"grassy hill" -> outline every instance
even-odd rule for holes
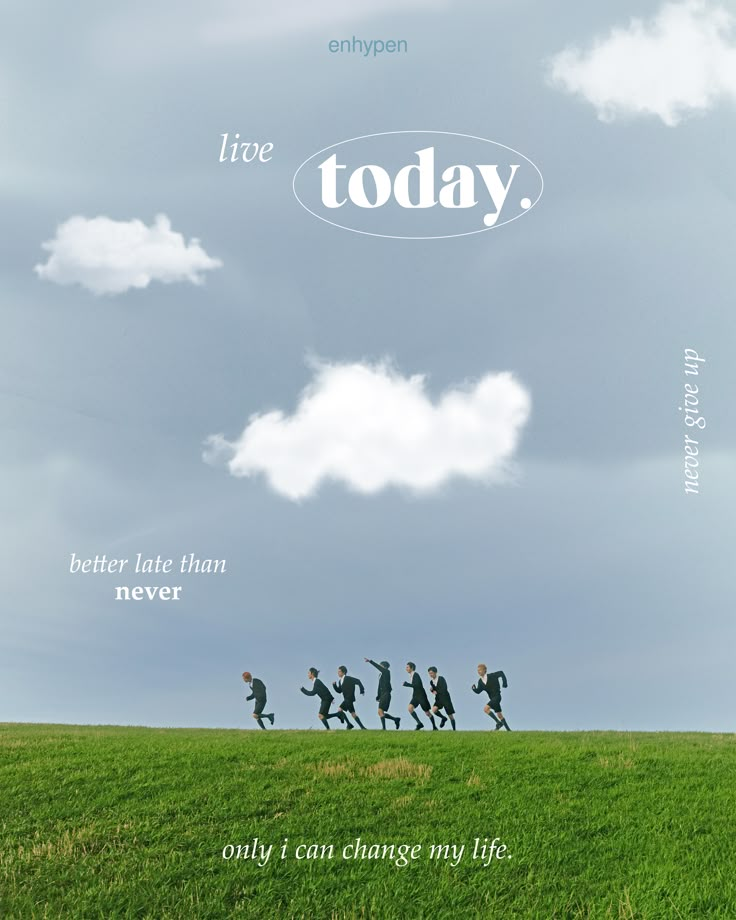
[[[0,724],[0,916],[4,918],[63,917],[217,918],[455,918],[736,918],[736,735],[581,733],[481,733],[174,730]],[[359,837],[364,844],[423,845],[404,867],[398,851],[379,859],[343,858],[343,849]],[[471,856],[474,839],[495,838],[508,850],[487,865]],[[268,861],[222,856],[224,847],[253,844],[274,846]],[[322,859],[296,859],[296,846],[324,845]],[[431,851],[432,844],[467,847],[455,866],[451,851]],[[284,838],[288,838],[286,859],[280,859]]]

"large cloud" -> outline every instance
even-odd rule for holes
[[[488,374],[472,386],[449,389],[436,404],[426,395],[424,375],[403,377],[388,364],[317,364],[314,378],[302,393],[295,413],[288,416],[279,410],[252,416],[241,436],[232,442],[217,434],[206,440],[205,460],[224,460],[231,474],[242,478],[263,473],[274,490],[295,501],[312,495],[324,480],[336,480],[359,492],[371,494],[393,485],[420,492],[432,491],[454,476],[489,482],[503,478],[530,410],[530,396],[510,373]]]
[[[659,116],[669,127],[678,124],[686,115],[711,109],[720,99],[736,100],[736,44],[734,40],[734,16],[723,8],[700,0],[686,0],[678,3],[666,3],[652,20],[632,19],[627,28],[614,28],[607,37],[599,39],[587,50],[569,48],[552,58],[549,76],[552,85],[581,96],[594,105],[601,120],[610,121],[619,116],[646,114]]]
[[[115,294],[134,288],[146,288],[154,279],[165,283],[188,281],[197,284],[202,282],[202,272],[220,267],[222,262],[207,255],[196,238],[187,244],[182,234],[172,231],[169,219],[164,215],[158,215],[150,228],[140,220],[118,221],[102,216],[90,219],[80,216],[72,217],[60,225],[53,240],[41,244],[50,254],[47,263],[36,265],[34,269],[41,278],[61,284],[79,283],[96,294]]]

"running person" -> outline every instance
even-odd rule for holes
[[[444,727],[448,717],[452,726],[452,731],[456,730],[455,711],[444,676],[438,676],[438,672],[436,667],[433,666],[428,669],[430,680],[430,689],[434,696],[434,703],[432,710],[435,714],[439,715],[442,720],[440,728]],[[443,708],[447,714],[447,718],[439,711]]]
[[[410,677],[410,681],[404,681],[403,685],[412,689],[412,697],[408,707],[408,710],[415,720],[417,724],[415,730],[423,729],[424,725],[420,720],[415,711],[416,706],[420,707],[431,722],[433,730],[438,730],[421,678],[417,672],[415,663],[410,661],[406,666],[406,670]]]
[[[501,685],[505,689],[508,685],[506,677],[503,671],[499,671],[488,674],[486,664],[478,664],[477,671],[479,678],[477,684],[471,687],[476,694],[487,693],[489,698],[488,702],[484,707],[484,712],[492,718],[496,724],[494,730],[499,730],[504,727],[509,731],[511,730],[501,710]]]
[[[246,701],[255,700],[255,707],[252,716],[257,722],[260,728],[265,730],[265,726],[262,720],[265,718],[270,720],[272,726],[274,722],[274,713],[263,714],[267,699],[266,686],[261,680],[254,678],[250,672],[247,671],[242,674],[243,681],[250,686],[251,693],[246,699]]]
[[[366,657],[364,660],[376,668],[380,673],[379,681],[376,699],[378,703],[378,714],[380,718],[383,730],[386,730],[386,718],[391,720],[395,723],[395,727],[398,731],[400,724],[400,717],[394,717],[388,712],[391,702],[391,693],[392,689],[389,662],[384,660],[379,663]]]
[[[362,696],[365,692],[363,684],[358,678],[348,676],[346,667],[341,665],[338,669],[338,682],[333,682],[333,687],[336,692],[343,695],[343,700],[339,705],[339,710],[343,712],[346,722],[346,728],[350,730],[354,728],[348,717],[347,712],[351,714],[362,730],[366,729],[355,711],[355,698],[356,688],[359,688]]]
[[[344,723],[346,716],[339,710],[333,713],[329,712],[332,703],[335,699],[323,682],[318,678],[319,672],[315,667],[308,670],[308,679],[314,682],[313,689],[309,690],[302,687],[300,689],[303,694],[310,696],[319,695],[321,702],[318,717],[323,723],[326,730],[330,729],[328,722],[330,718],[338,718]]]

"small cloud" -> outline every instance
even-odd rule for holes
[[[312,496],[325,480],[339,481],[361,494],[373,494],[393,485],[421,493],[433,491],[455,476],[489,483],[503,479],[530,411],[530,397],[524,387],[509,373],[488,374],[472,386],[448,389],[435,404],[425,391],[425,375],[403,377],[385,361],[378,364],[317,364],[313,381],[302,392],[295,412],[289,416],[278,410],[252,416],[241,436],[232,442],[217,434],[207,439],[204,459],[211,463],[223,462],[234,477],[251,477],[262,473],[275,491],[294,501]]]
[[[616,118],[641,114],[658,116],[667,126],[675,126],[688,115],[709,110],[723,99],[736,100],[736,42],[734,38],[735,17],[722,7],[700,0],[665,3],[653,18],[646,21],[634,17],[626,28],[616,27],[605,37],[597,39],[587,50],[571,47],[552,57],[549,75],[551,85],[584,98],[594,106],[601,121],[612,121]]]
[[[196,238],[187,243],[182,234],[172,231],[170,220],[164,215],[158,215],[150,228],[140,220],[118,221],[102,216],[90,219],[80,216],[73,216],[58,227],[55,237],[41,246],[50,253],[47,263],[34,266],[34,270],[40,278],[62,284],[78,283],[96,294],[118,294],[133,288],[145,288],[154,280],[166,283],[186,281],[196,284],[203,283],[202,272],[221,267],[222,261],[209,257]]]

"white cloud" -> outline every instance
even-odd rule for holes
[[[165,283],[188,281],[197,284],[202,282],[202,272],[221,267],[222,262],[207,255],[196,238],[187,244],[182,234],[172,231],[169,219],[164,215],[158,215],[150,228],[140,220],[118,221],[102,216],[90,219],[80,216],[73,216],[58,227],[55,237],[41,246],[50,253],[47,263],[36,265],[34,269],[40,278],[63,284],[79,283],[97,295],[121,293],[131,288],[146,288],[153,279]]]
[[[700,0],[665,3],[652,20],[632,19],[626,28],[614,28],[607,37],[596,40],[589,49],[568,48],[552,58],[549,78],[552,85],[581,96],[594,105],[601,120],[612,121],[618,116],[646,114],[659,116],[666,125],[674,126],[689,114],[706,111],[723,99],[736,100],[736,42],[734,38],[735,17],[722,7]]]
[[[371,494],[394,485],[418,492],[431,492],[454,476],[490,482],[502,480],[530,412],[530,396],[510,373],[488,374],[473,385],[447,390],[435,404],[425,391],[425,375],[403,377],[388,364],[320,364],[316,365],[314,378],[301,394],[295,413],[288,416],[278,410],[252,416],[241,436],[232,442],[217,434],[206,440],[205,460],[225,462],[232,476],[248,477],[263,473],[274,490],[295,501],[311,496],[325,479],[340,481],[357,492]]]

